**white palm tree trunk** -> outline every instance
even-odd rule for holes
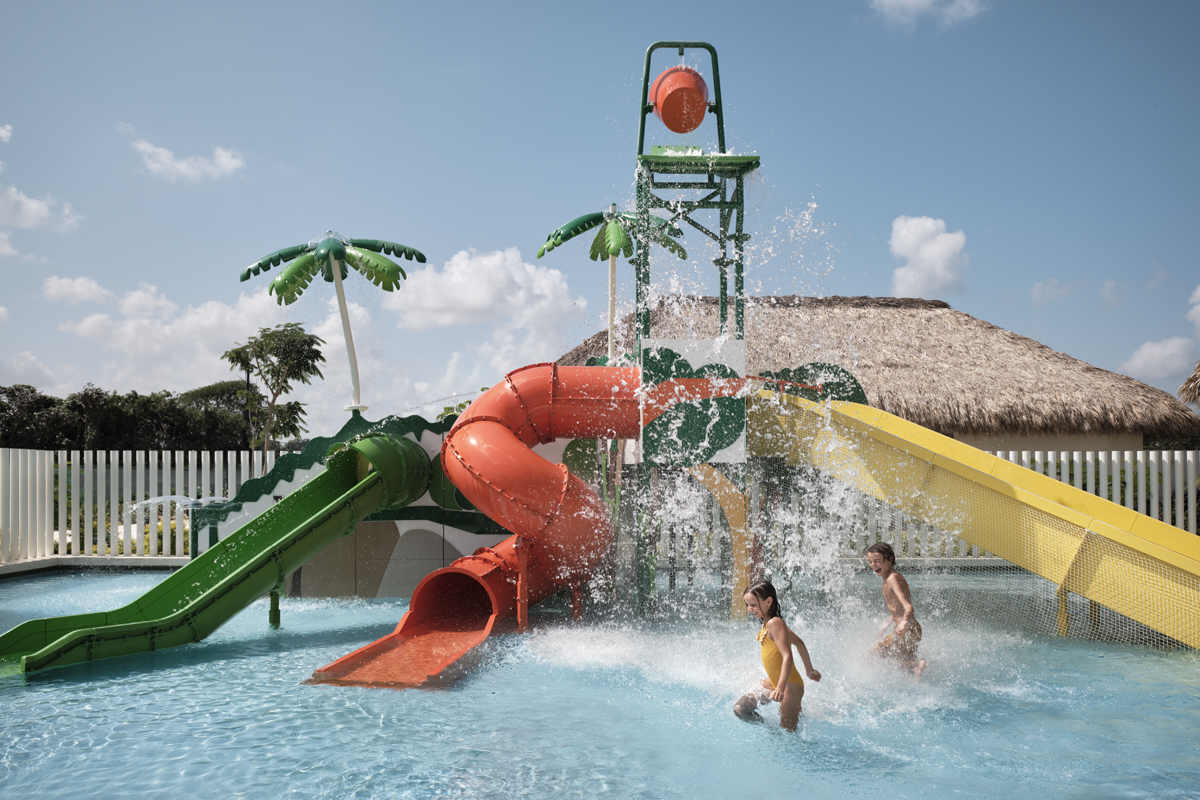
[[[612,367],[615,357],[615,345],[614,338],[615,316],[616,272],[616,254],[609,256],[609,268],[608,318],[608,364]]]
[[[340,264],[330,253],[329,264],[333,276],[349,361],[353,396],[353,405],[347,406],[346,410],[362,412],[366,410],[366,406],[361,405],[359,377],[355,352],[348,313],[340,271]]]

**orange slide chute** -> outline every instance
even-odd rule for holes
[[[566,367],[538,363],[513,372],[469,406],[444,440],[441,457],[446,476],[479,510],[515,534],[493,548],[483,548],[425,577],[414,590],[409,609],[393,633],[316,671],[310,682],[400,688],[425,685],[486,638],[498,621],[517,614],[519,589],[531,606],[567,587],[577,588],[590,577],[613,542],[613,533],[606,508],[590,487],[560,464],[553,464],[532,452],[531,447],[561,438],[637,438],[640,428],[638,368]],[[524,586],[518,587],[522,555],[527,563]]]

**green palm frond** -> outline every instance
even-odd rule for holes
[[[346,250],[346,259],[352,266],[375,285],[382,288],[386,291],[392,291],[400,285],[401,279],[407,277],[403,270],[399,265],[382,255],[351,247]]]
[[[605,227],[606,238],[608,255],[613,256],[620,254],[627,258],[632,257],[634,252],[634,243],[624,225],[616,220],[611,220]]]
[[[589,257],[594,261],[606,259],[610,257],[623,254],[627,258],[632,257],[634,250],[634,243],[624,225],[618,220],[614,219],[609,221],[598,230],[589,251]]]
[[[614,255],[622,254],[627,258],[632,257],[636,247],[632,233],[636,228],[636,215],[628,212],[609,214],[601,212],[581,216],[552,232],[537,253],[538,258],[574,237],[595,227],[601,227],[592,241],[589,253],[590,260],[602,260]],[[686,250],[670,237],[682,237],[682,229],[662,217],[650,215],[651,241],[664,247],[682,259],[687,259]]]
[[[242,271],[240,278],[242,282],[247,281],[249,278],[280,264],[290,261],[309,251],[312,247],[311,242],[278,250],[259,260]]]
[[[681,237],[683,232],[680,228],[667,220],[653,215],[649,217],[651,224],[651,241],[667,249],[685,261],[687,254],[685,248],[671,237]],[[636,223],[636,215],[629,213],[622,213],[621,216],[631,228]]]
[[[667,235],[665,235],[661,232],[657,232],[654,236],[653,241],[676,255],[683,260],[687,260],[687,253],[683,246]]]
[[[414,248],[386,240],[368,239],[352,239],[348,240],[352,246],[388,255],[401,256],[410,261],[414,259],[419,263],[426,263],[426,258],[424,254]]]
[[[275,295],[279,304],[291,304],[297,300],[323,266],[327,269],[327,264],[317,264],[315,256],[310,252],[297,258],[280,272],[271,282],[268,288],[268,293]]]
[[[569,240],[605,222],[605,215],[601,213],[590,213],[577,218],[551,232],[545,243],[537,252],[538,258]]]
[[[334,282],[334,276],[330,265],[328,261],[322,261],[319,266],[321,274],[325,281],[332,283]],[[348,268],[346,262],[333,259],[338,266],[340,273],[340,277],[344,282],[348,276]]]
[[[651,225],[656,229],[656,233],[661,234],[665,234],[677,238],[682,236],[683,232],[679,227],[665,219],[651,214],[649,217]],[[636,225],[636,214],[628,212],[622,212],[617,215],[626,222],[631,231]]]

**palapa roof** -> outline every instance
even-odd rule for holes
[[[1198,362],[1192,374],[1183,384],[1180,388],[1178,393],[1179,397],[1183,402],[1195,405],[1200,405],[1200,362]]]
[[[872,406],[945,434],[1068,435],[1142,434],[1145,438],[1167,438],[1194,433],[1200,419],[1175,397],[1126,376],[1106,371],[959,311],[942,301],[904,298],[780,296],[747,298],[745,316],[747,371],[752,374],[820,362],[838,364],[857,376]],[[713,339],[719,334],[717,297],[661,296],[651,314],[651,337],[669,339]],[[576,366],[607,352],[607,330],[595,334],[559,359],[559,365]],[[631,352],[636,343],[633,313],[621,319],[615,332],[618,352]],[[733,328],[733,298],[728,304],[729,330]]]

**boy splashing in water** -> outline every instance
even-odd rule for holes
[[[916,652],[922,636],[922,630],[916,619],[908,584],[904,576],[895,570],[895,553],[888,543],[878,542],[867,549],[867,557],[869,568],[883,580],[883,597],[891,618],[881,630],[881,634],[890,625],[893,630],[873,645],[872,650],[879,656],[897,660],[912,672],[919,681],[926,666],[926,660],[917,658]]]

